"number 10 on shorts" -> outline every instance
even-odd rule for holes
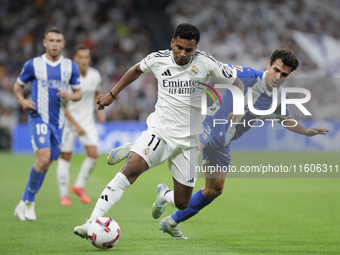
[[[45,123],[38,123],[34,126],[36,126],[36,131],[37,135],[43,134],[41,135],[46,135],[48,131],[47,126]]]

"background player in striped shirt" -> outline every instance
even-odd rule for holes
[[[54,27],[48,30],[43,41],[46,53],[41,56],[28,60],[25,64],[14,86],[14,93],[19,103],[23,109],[29,112],[28,123],[31,140],[35,153],[35,161],[32,167],[24,194],[14,212],[14,216],[23,221],[28,220],[36,220],[36,216],[34,208],[35,204],[35,196],[42,184],[45,175],[52,161],[57,159],[60,153],[60,148],[65,117],[64,110],[66,102],[70,100],[78,101],[82,97],[79,80],[79,70],[77,64],[71,60],[62,56],[61,52],[65,45],[65,41],[62,32],[59,28]],[[31,100],[23,98],[23,86],[31,81]],[[67,90],[70,84],[72,88],[71,94]]]
[[[200,36],[199,30],[191,24],[180,24],[175,30],[171,44],[172,51],[159,51],[151,54],[128,70],[119,82],[108,94],[100,96],[97,102],[99,110],[112,103],[119,92],[139,77],[142,73],[152,71],[158,81],[158,98],[155,108],[155,112],[150,115],[147,120],[148,129],[137,140],[132,147],[128,158],[123,167],[106,187],[100,196],[89,220],[83,225],[74,228],[74,233],[87,239],[87,229],[92,221],[104,215],[121,197],[126,189],[137,179],[139,175],[151,168],[160,164],[167,160],[169,168],[173,177],[174,190],[169,190],[165,184],[158,186],[158,197],[152,208],[152,214],[154,218],[158,218],[164,210],[167,202],[179,209],[183,210],[188,206],[196,178],[191,177],[190,168],[198,163],[199,147],[199,135],[203,130],[202,122],[204,118],[201,114],[201,96],[205,94],[203,83],[208,83],[209,77],[213,76],[228,84],[233,83],[243,89],[243,84],[236,77],[236,70],[215,60],[210,54],[196,51]]]
[[[101,76],[98,70],[89,66],[91,61],[91,53],[89,48],[84,45],[77,45],[74,50],[74,60],[78,65],[80,73],[80,79],[82,94],[82,99],[76,102],[69,101],[65,110],[66,118],[62,141],[60,158],[58,159],[57,176],[60,194],[60,204],[64,206],[71,205],[71,201],[68,195],[69,181],[69,170],[72,153],[77,137],[86,151],[86,157],[82,164],[75,182],[71,187],[71,191],[77,195],[83,203],[90,204],[91,200],[86,194],[84,189],[86,181],[94,168],[97,160],[98,154],[97,146],[98,142],[98,135],[95,124],[95,101],[100,94],[101,86]],[[98,110],[97,112],[100,123],[104,123],[106,119],[104,111]]]

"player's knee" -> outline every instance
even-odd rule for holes
[[[190,200],[188,201],[183,200],[177,201],[175,199],[175,204],[177,209],[182,210],[188,209],[187,208],[189,205]]]
[[[218,186],[217,188],[216,186],[213,190],[214,196],[216,197],[220,196],[223,192],[223,186]]]
[[[98,157],[98,152],[97,151],[93,151],[91,152],[90,152],[86,155],[89,157],[93,159],[97,159]]]
[[[123,167],[121,170],[121,171],[127,178],[131,184],[138,178],[138,176],[148,169],[148,167],[144,159],[137,154],[135,154],[139,156],[137,157],[128,157],[128,158]]]
[[[223,192],[223,185],[218,185],[220,186],[217,186],[205,188],[205,194],[208,198],[212,200],[216,198],[222,194]]]
[[[35,168],[37,172],[40,172],[47,171],[50,164],[50,158],[45,156],[43,156],[36,159],[36,161]]]
[[[183,204],[178,204],[180,205],[176,204],[177,209],[182,210],[182,211],[187,209],[187,208],[189,204],[190,203],[187,203]]]
[[[60,154],[60,158],[66,161],[70,161],[71,157],[71,153],[61,152]]]

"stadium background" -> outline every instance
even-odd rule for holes
[[[313,113],[312,117],[305,116],[297,109],[291,109],[292,115],[308,127],[315,126],[328,128],[332,132],[326,137],[315,137],[310,139],[290,133],[277,125],[273,128],[269,127],[255,128],[246,135],[247,143],[234,143],[234,150],[340,150],[340,103],[339,99],[340,47],[339,16],[340,2],[335,0],[320,1],[316,0],[287,1],[275,0],[248,1],[188,0],[184,2],[179,0],[145,1],[139,0],[117,1],[92,1],[88,0],[56,1],[39,0],[31,1],[8,1],[2,0],[0,11],[0,148],[6,150],[11,149],[17,153],[32,153],[26,127],[27,115],[19,106],[12,92],[13,84],[23,65],[28,59],[42,54],[44,50],[42,43],[45,30],[52,26],[59,26],[65,33],[66,45],[63,54],[68,57],[72,57],[72,48],[80,42],[89,46],[92,51],[92,65],[101,71],[103,82],[103,93],[108,92],[122,76],[127,69],[151,52],[160,49],[168,49],[174,27],[181,22],[189,22],[198,26],[201,32],[201,40],[198,49],[210,53],[220,61],[237,65],[245,65],[264,70],[270,54],[275,48],[286,47],[294,49],[301,64],[284,86],[303,86],[312,92],[312,100],[305,106]],[[97,126],[100,132],[100,152],[105,153],[112,147],[136,138],[145,127],[145,119],[154,109],[157,93],[156,79],[149,73],[141,76],[138,80],[121,92],[115,103],[105,110],[109,123]],[[74,152],[83,152],[78,143]],[[29,85],[25,90],[25,96],[29,96]],[[265,141],[258,141],[259,137],[263,137]]]
[[[322,164],[339,165],[339,83],[336,75],[339,71],[339,18],[340,2],[336,0],[271,0],[263,1],[230,0],[226,1],[212,0],[153,1],[149,0],[132,1],[86,0],[0,0],[0,149],[7,150],[11,147],[11,134],[15,133],[13,150],[17,147],[27,149],[30,155],[18,155],[9,151],[0,151],[0,218],[0,254],[90,254],[99,251],[72,233],[74,226],[81,224],[88,218],[99,195],[124,162],[115,167],[107,166],[105,153],[116,143],[138,135],[134,130],[145,128],[145,118],[153,109],[156,98],[156,82],[153,75],[145,74],[121,93],[114,104],[106,109],[106,114],[111,123],[98,128],[106,136],[99,147],[105,151],[99,158],[96,168],[86,186],[86,190],[93,202],[89,205],[83,204],[71,193],[72,207],[60,207],[58,187],[55,175],[56,161],[52,164],[37,198],[36,212],[38,220],[34,222],[20,222],[13,217],[13,211],[23,192],[34,157],[25,129],[27,114],[21,110],[12,92],[12,87],[25,61],[44,52],[42,42],[45,29],[55,25],[64,30],[67,43],[63,55],[72,57],[72,48],[78,43],[85,43],[91,47],[93,56],[93,65],[100,70],[103,78],[103,93],[111,89],[127,68],[154,50],[168,48],[174,26],[181,22],[191,22],[198,25],[203,35],[198,49],[209,52],[219,60],[229,63],[264,69],[272,50],[279,47],[288,47],[295,50],[300,60],[300,67],[292,75],[285,86],[306,86],[312,93],[313,100],[306,107],[312,111],[313,118],[306,118],[296,111],[292,114],[308,125],[330,128],[331,133],[318,142],[286,131],[278,126],[259,135],[255,128],[239,140],[247,143],[245,148],[262,152],[235,152],[237,144],[233,143],[232,162],[236,167],[265,164],[278,165]],[[225,190],[222,195],[195,217],[181,224],[181,231],[190,238],[184,242],[174,242],[169,236],[158,231],[159,221],[151,218],[150,211],[158,183],[165,182],[171,187],[171,176],[165,163],[143,174],[135,184],[125,192],[123,198],[106,214],[118,221],[122,231],[122,238],[112,252],[123,254],[233,254],[339,254],[340,223],[339,178],[287,178],[283,175],[277,175],[273,178],[230,178],[226,179]],[[73,155],[70,171],[70,181],[75,180],[85,155]],[[201,177],[196,184],[195,190],[204,187],[204,181]],[[168,205],[163,216],[171,214],[175,209]],[[266,142],[255,141],[260,137],[266,138]],[[25,88],[25,95],[29,96],[29,88]],[[305,174],[291,177],[309,177]],[[281,150],[271,153],[267,150]]]

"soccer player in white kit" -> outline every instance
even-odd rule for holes
[[[75,183],[71,187],[71,191],[77,195],[83,203],[90,204],[91,200],[86,194],[84,189],[86,181],[94,168],[98,157],[98,152],[97,148],[98,140],[98,134],[95,125],[95,119],[94,112],[95,100],[100,95],[101,85],[101,76],[98,70],[90,66],[91,56],[90,49],[85,45],[77,45],[74,50],[74,60],[78,65],[80,73],[80,80],[82,91],[82,100],[75,102],[68,102],[65,112],[66,117],[65,126],[62,139],[61,152],[57,168],[57,177],[60,194],[60,204],[64,206],[71,205],[71,201],[68,195],[69,181],[69,173],[70,161],[76,138],[81,142],[86,151],[86,157],[82,164]],[[105,114],[102,110],[98,110],[98,119],[102,124],[106,119]]]
[[[203,83],[207,84],[210,76],[218,78],[225,83],[237,85],[243,91],[243,83],[236,76],[236,70],[215,60],[211,55],[196,50],[200,37],[199,30],[195,26],[188,24],[180,24],[175,30],[171,43],[172,52],[168,50],[152,53],[131,68],[127,72],[112,90],[107,94],[100,96],[97,102],[99,110],[112,103],[119,92],[139,77],[142,73],[152,71],[158,81],[158,98],[155,108],[155,112],[150,115],[147,120],[148,130],[143,133],[132,146],[131,151],[123,167],[106,187],[100,196],[89,220],[83,225],[74,228],[74,233],[84,238],[88,238],[87,233],[88,227],[92,221],[104,215],[121,197],[123,193],[143,172],[168,160],[168,165],[173,177],[174,188],[170,191],[165,184],[158,186],[158,197],[152,209],[153,218],[158,218],[164,210],[167,202],[181,210],[187,209],[196,179],[190,172],[190,168],[198,164],[199,146],[199,135],[203,130],[202,122],[204,117],[201,113],[201,98],[205,92]]]

